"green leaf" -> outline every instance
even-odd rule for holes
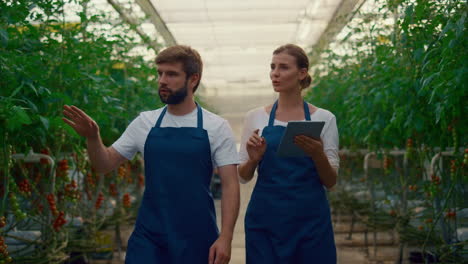
[[[45,117],[41,116],[39,116],[40,120],[42,124],[46,130],[49,130],[50,125],[49,121],[50,120]]]
[[[454,26],[455,25],[451,22],[449,20],[448,22],[443,29],[439,35],[439,39],[443,38],[447,32],[453,28]]]
[[[459,38],[463,36],[463,32],[465,29],[465,21],[467,14],[468,13],[464,12],[460,19],[457,21],[456,26],[456,36]]]
[[[435,109],[436,119],[436,123],[439,123],[441,115],[442,109],[441,105],[439,104],[441,103],[437,103]]]
[[[6,48],[8,44],[9,36],[8,37],[8,32],[2,29],[0,29],[0,41],[2,44],[2,46]]]
[[[21,83],[21,85],[15,89],[11,95],[9,97],[11,98],[15,96],[17,93],[18,95],[18,92],[22,89],[23,85],[23,83]]]
[[[13,114],[13,118],[19,122],[20,124],[24,124],[28,125],[32,123],[32,122],[29,116],[24,109],[18,106],[13,106],[12,109]]]
[[[38,93],[37,90],[32,81],[28,80],[26,81],[24,81],[24,83],[25,85],[30,87],[31,89],[31,91],[32,89],[37,97]]]
[[[436,77],[440,75],[440,73],[438,72],[431,74],[428,78],[424,79],[423,80],[422,84],[421,89],[423,89],[430,84],[432,80]]]
[[[37,108],[36,104],[35,104],[30,100],[28,98],[24,97],[23,99],[28,105],[32,110],[32,111],[36,113],[38,112],[38,108]]]
[[[39,94],[42,95],[45,93],[48,95],[51,95],[51,91],[47,88],[42,86],[40,86],[38,90]]]

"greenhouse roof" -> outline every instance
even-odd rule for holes
[[[202,88],[199,92],[207,101],[220,98],[238,98],[244,103],[246,97],[266,98],[269,102],[274,95],[269,78],[269,66],[273,50],[282,44],[293,43],[300,45],[308,52],[315,46],[326,44],[341,30],[349,18],[340,19],[350,15],[355,7],[365,0],[300,0],[288,1],[266,0],[235,1],[229,0],[193,0],[189,1],[173,0],[92,0],[88,5],[97,11],[106,12],[111,20],[123,20],[127,23],[136,25],[137,34],[151,40],[151,45],[156,49],[176,43],[189,45],[198,50],[204,62],[204,71],[202,79]],[[148,53],[146,49],[142,49],[146,56],[154,57],[154,53]],[[256,105],[263,101],[257,101],[251,105]],[[72,7],[70,13],[74,13]]]

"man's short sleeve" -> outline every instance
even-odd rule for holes
[[[141,115],[140,115],[132,121],[121,136],[117,141],[113,143],[112,147],[117,150],[120,154],[129,160],[133,159],[134,155],[139,151],[138,145],[141,138],[141,129],[143,125]]]
[[[232,130],[229,123],[224,119],[219,128],[215,130],[214,140],[212,149],[213,153],[212,155],[214,159],[214,165],[217,167],[221,167],[226,165],[235,164],[239,164],[238,151],[237,153],[236,142]]]

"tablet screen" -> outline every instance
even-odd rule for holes
[[[305,135],[311,137],[315,139],[320,139],[320,135],[325,123],[324,121],[290,121],[287,125],[286,129],[280,142],[278,149],[277,154],[282,157],[302,157],[307,154],[294,143],[294,137],[300,135]]]

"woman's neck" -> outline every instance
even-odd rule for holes
[[[279,94],[278,105],[278,109],[281,109],[286,111],[291,110],[298,108],[298,107],[302,109],[303,105],[303,103],[302,105],[303,99],[300,92],[296,92],[292,93],[281,93]]]

